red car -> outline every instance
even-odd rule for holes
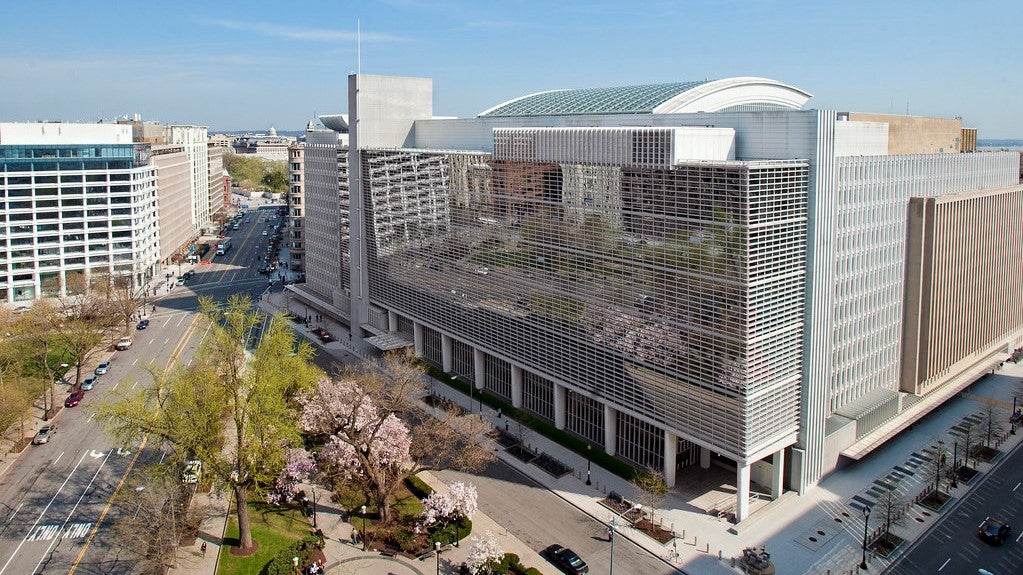
[[[78,405],[85,395],[84,391],[79,390],[73,392],[69,395],[65,401],[65,407],[74,407]]]

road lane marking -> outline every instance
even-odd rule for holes
[[[137,357],[134,361],[133,359],[132,366],[134,366],[137,364],[138,360],[138,358]]]
[[[73,575],[84,556],[99,528],[113,504],[127,477],[133,468],[138,458],[143,451],[148,439],[148,435],[143,438],[138,449],[118,483],[113,493],[104,508],[85,541],[79,554],[74,561],[67,575]]]
[[[59,460],[61,459],[65,452],[61,452],[58,456],[52,463],[51,465],[56,465]]]
[[[165,339],[164,345],[166,345],[170,342],[170,338],[166,338],[168,339]]]
[[[951,558],[947,558],[944,563],[940,566],[938,570],[939,572],[943,570],[946,565],[950,562]]]
[[[116,390],[117,386],[118,388],[119,383],[120,382],[116,383],[115,384],[111,389],[113,390]]]
[[[83,490],[80,496],[64,521],[59,527],[58,533],[65,529],[79,506],[86,495],[91,489],[96,479],[108,460],[111,451],[107,451],[107,456],[97,469],[93,476]],[[47,547],[32,573],[39,573],[39,568],[46,559],[54,543],[50,543]],[[57,543],[61,539],[56,539]],[[85,531],[88,532],[88,526]],[[64,539],[68,538],[65,535]]]
[[[1023,531],[1021,531],[1020,535],[1016,537],[1016,542],[1019,542],[1022,537],[1023,539]]]
[[[65,487],[86,457],[87,453],[83,453],[82,457],[69,474],[65,480],[46,506],[41,512],[29,530],[30,534],[38,524],[62,490]],[[11,562],[18,553],[27,540],[28,534],[12,553],[8,560],[0,570],[0,575],[4,573],[9,566]]]
[[[91,422],[93,418],[96,414],[94,411],[87,419],[87,422]]]
[[[17,508],[16,507],[7,520],[8,523],[12,520],[15,515],[19,512],[24,503],[20,503]]]
[[[131,389],[134,390],[137,386],[139,382],[137,381],[136,380],[133,384]]]
[[[1017,483],[1015,487],[1014,487],[1012,491],[1015,492],[1020,486],[1023,482],[1018,482],[1020,483]]]

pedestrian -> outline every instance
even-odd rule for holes
[[[500,407],[498,408],[496,413],[498,418],[502,418],[502,410]]]
[[[207,549],[207,543],[204,541],[201,546],[200,550],[203,557],[205,556]]]

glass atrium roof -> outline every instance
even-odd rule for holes
[[[499,105],[480,114],[480,117],[588,114],[608,114],[651,113],[659,105],[682,93],[709,82],[705,80],[699,81],[602,88],[594,88],[548,91],[520,97]]]

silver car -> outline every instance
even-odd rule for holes
[[[57,429],[56,425],[48,425],[41,427],[32,440],[32,444],[37,445],[48,443],[50,437],[55,433]]]
[[[94,375],[89,376],[82,382],[81,387],[82,390],[86,391],[93,390],[94,386],[98,380],[98,377]]]
[[[109,361],[105,361],[100,363],[94,371],[95,375],[103,375],[107,373],[111,365]]]

